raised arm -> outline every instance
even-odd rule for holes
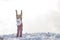
[[[19,19],[19,16],[17,10],[16,11],[16,18]]]
[[[16,15],[18,15],[17,9],[16,11]]]
[[[20,15],[22,18],[22,9]]]
[[[22,19],[22,9],[20,15],[21,21]]]

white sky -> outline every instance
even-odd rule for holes
[[[9,34],[16,33],[17,29],[16,24],[16,18],[15,14],[16,16],[15,9],[19,10],[17,11],[23,10],[23,33],[27,33],[25,32],[29,33],[40,32],[51,32],[60,33],[60,11],[59,13],[60,9],[60,2],[59,4],[60,1],[58,0],[0,0],[0,34]]]

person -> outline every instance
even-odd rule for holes
[[[22,26],[23,28],[22,21],[22,11],[21,9],[21,14],[18,15],[17,10],[16,11],[16,15],[17,27],[17,37],[22,37]]]

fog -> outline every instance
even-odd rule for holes
[[[19,14],[21,9],[23,12],[23,33],[27,33],[25,32],[30,33],[43,32],[49,32],[60,33],[59,29],[60,31],[60,2],[59,4],[60,1],[58,0],[0,0],[0,32],[1,36],[3,34],[9,34],[16,33],[17,32],[16,19],[16,15],[15,11],[17,8]]]

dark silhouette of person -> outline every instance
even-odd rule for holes
[[[17,10],[16,11],[16,15],[17,27],[17,37],[22,37],[22,26],[23,28],[22,19],[22,11],[21,9],[21,14],[18,15]]]

